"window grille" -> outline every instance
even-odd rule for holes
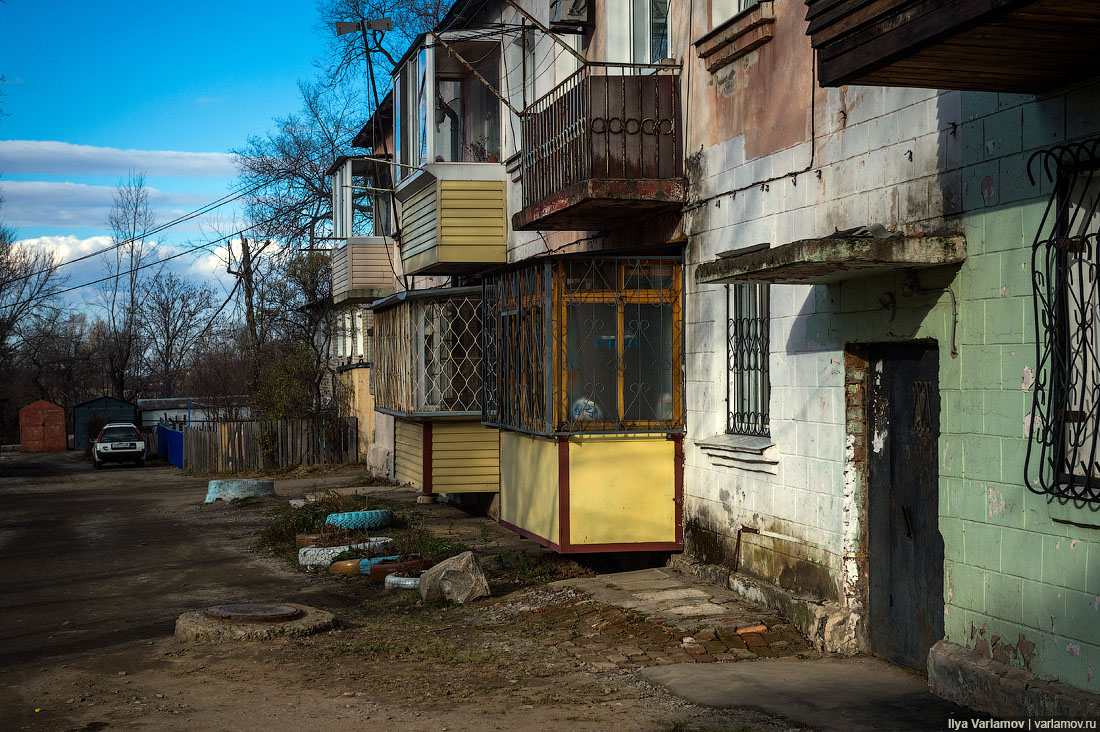
[[[770,395],[769,364],[769,286],[765,284],[738,284],[727,286],[727,432],[731,433],[766,437],[770,435],[769,407]]]
[[[542,434],[614,433],[665,433],[683,430],[682,268],[680,259],[566,258],[542,261],[488,278],[484,288],[486,362],[483,419],[489,425]]]
[[[1035,315],[1037,362],[1030,426],[1031,431],[1025,462],[1025,479],[1030,490],[1058,497],[1100,503],[1100,329],[1100,289],[1097,272],[1100,231],[1100,138],[1037,152],[1029,161],[1028,169],[1032,184],[1043,174],[1053,189],[1034,240],[1032,256],[1033,299]]]
[[[481,292],[475,288],[456,288],[407,293],[382,301],[375,306],[373,329],[373,363],[372,376],[376,406],[380,411],[404,415],[449,413],[454,414],[480,413],[482,388],[481,311]]]

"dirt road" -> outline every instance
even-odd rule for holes
[[[77,455],[2,457],[0,469],[0,730],[251,730],[299,732],[370,728],[385,730],[689,730],[693,729],[786,730],[795,726],[754,712],[721,712],[692,707],[648,685],[629,671],[593,672],[574,656],[539,639],[514,617],[539,599],[529,591],[461,608],[423,608],[414,596],[385,594],[366,588],[362,580],[303,574],[253,545],[276,499],[244,505],[204,505],[205,481],[182,477],[171,467],[112,467],[96,472]],[[183,644],[171,635],[179,613],[224,602],[297,602],[334,611],[343,622],[339,630],[304,639],[265,643]],[[348,475],[280,484],[281,494],[349,481]],[[481,535],[499,528],[478,518]]]

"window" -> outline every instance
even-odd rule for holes
[[[370,330],[373,340],[372,390],[379,410],[400,415],[481,412],[482,376],[481,314],[480,290],[476,288],[447,288],[436,290],[411,291],[376,304]]]
[[[1034,241],[1033,291],[1038,335],[1030,436],[1025,464],[1027,484],[1033,491],[1100,504],[1100,287],[1098,245],[1100,239],[1100,163],[1100,139],[1055,148],[1031,158],[1032,171],[1048,175],[1055,188]]]
[[[420,166],[429,162],[499,162],[501,158],[501,103],[496,91],[501,87],[501,60],[500,43],[494,42],[464,40],[443,35],[445,42],[461,56],[461,60],[441,43],[429,45],[410,58],[395,77],[395,111],[398,145],[398,161],[408,166]],[[470,70],[464,61],[470,64],[476,72]],[[488,82],[488,87],[478,76]]]
[[[608,0],[604,11],[607,28],[607,60],[611,62],[642,64],[656,63],[669,56],[668,37],[668,20],[669,0]]]
[[[727,286],[727,433],[770,437],[769,408],[770,393],[769,370],[769,284],[739,284]]]
[[[682,272],[680,260],[642,259],[565,259],[531,265],[489,279],[485,285],[487,364],[483,420],[490,424],[546,434],[570,434],[590,432],[669,432],[683,429],[682,306]]]
[[[760,0],[711,0],[711,27],[715,28],[747,9],[758,4]]]

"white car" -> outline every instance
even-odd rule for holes
[[[138,428],[132,423],[112,423],[105,425],[94,441],[92,451],[94,468],[99,469],[106,462],[135,462],[139,467],[144,465],[146,454],[146,444],[143,436]]]

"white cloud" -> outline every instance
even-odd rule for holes
[[[112,237],[103,235],[85,238],[81,238],[71,235],[65,236],[47,236],[24,239],[19,241],[19,245],[37,249],[43,249],[56,253],[62,262],[102,249],[111,245],[113,241]]]
[[[236,174],[231,155],[226,153],[140,150],[79,145],[57,141],[9,140],[0,142],[0,171],[11,173],[28,173],[70,175],[105,175],[122,176],[133,170],[153,176],[200,178],[233,178]]]
[[[96,186],[66,182],[22,181],[6,181],[1,184],[5,203],[0,212],[10,226],[52,226],[105,228],[115,189],[110,186]],[[148,186],[149,200],[160,222],[166,222],[208,202],[211,196],[201,194],[165,192]],[[196,218],[175,230],[196,231],[204,220]]]

